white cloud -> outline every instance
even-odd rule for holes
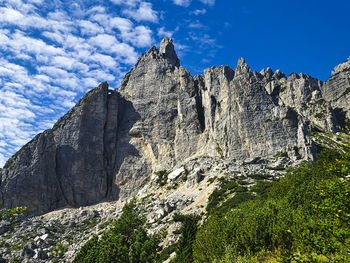
[[[142,21],[147,21],[157,23],[158,21],[158,12],[152,9],[152,4],[147,2],[141,2],[138,8],[139,9],[127,9],[123,11],[124,14],[129,16],[139,22]]]
[[[35,120],[35,114],[31,109],[32,105],[30,101],[22,96],[16,93],[10,91],[6,91],[0,90],[0,132],[1,136],[0,145],[0,167],[4,164],[9,156],[8,150],[13,148],[17,150],[31,138],[34,134],[32,127],[28,126],[27,122]]]
[[[111,74],[104,72],[106,71],[100,70],[94,70],[90,72],[90,74],[91,78],[96,79],[104,79],[106,81],[114,81],[115,79],[115,77]]]
[[[35,4],[42,4],[44,0],[28,0],[28,2]]]
[[[213,6],[215,4],[215,0],[200,0],[202,3],[208,5]]]
[[[111,0],[111,2],[117,5],[121,5],[121,4],[129,6],[133,6],[133,7],[137,5],[140,1],[141,0]]]
[[[21,0],[9,0],[5,1],[2,1],[6,4],[22,12],[27,12],[25,13],[32,11],[30,10],[35,10],[36,8],[33,4],[27,3],[25,3]]]
[[[204,9],[197,9],[191,12],[191,14],[193,14],[197,16],[200,15],[206,14],[207,10],[203,8]]]
[[[114,46],[118,44],[118,40],[113,36],[108,34],[100,34],[98,35],[89,39],[89,43],[94,46],[96,46],[103,49],[112,49],[113,47]]]
[[[197,29],[206,28],[206,26],[202,24],[202,23],[198,21],[193,21],[195,22],[191,22],[188,26],[189,28],[193,28]]]
[[[37,68],[38,73],[48,75],[46,76],[51,77],[50,80],[53,77],[62,78],[66,78],[69,74],[66,70],[55,68],[57,67],[51,66],[41,66]]]
[[[59,68],[63,68],[63,69],[79,71],[83,72],[87,72],[89,67],[73,58],[65,56],[54,56],[52,60],[52,64]]]
[[[152,34],[152,32],[149,27],[141,25],[135,27],[133,23],[128,19],[123,18],[119,17],[114,17],[116,18],[112,18],[109,22],[109,27],[118,29],[121,35],[120,36],[122,40],[133,44],[134,46],[139,47],[147,47],[151,45],[153,41]]]
[[[24,20],[24,16],[19,11],[9,8],[0,8],[0,21],[4,23],[17,23],[21,21],[22,20]]]
[[[191,0],[173,0],[173,3],[176,5],[187,7],[191,4]]]
[[[118,44],[114,46],[111,50],[111,52],[113,52],[118,55],[119,55],[119,57],[123,59],[123,62],[127,64],[132,65],[137,62],[138,55],[133,47],[125,43],[118,43]]]
[[[86,11],[86,14],[91,15],[93,13],[104,13],[106,12],[106,8],[102,6],[95,6]]]
[[[104,29],[98,25],[89,21],[85,20],[81,20],[83,21],[79,21],[80,29],[82,34],[85,35],[96,35],[104,32]]]
[[[158,29],[157,35],[161,38],[166,37],[164,36],[171,38],[173,36],[174,32],[172,31],[167,31],[166,32],[165,27],[162,27]]]
[[[132,30],[133,24],[129,19],[119,17],[115,17],[111,19],[110,18],[109,25],[112,28],[117,28],[122,32],[127,32]]]
[[[42,35],[47,38],[57,43],[63,43],[65,41],[64,37],[65,36],[60,33],[55,32],[51,32],[45,31],[46,32],[42,32]]]
[[[139,55],[138,48],[148,47],[154,42],[152,29],[145,22],[158,23],[158,12],[153,10],[151,2],[136,0],[121,1],[113,0],[114,4],[119,4],[118,9],[111,10],[103,1],[85,10],[83,2],[78,2],[73,5],[61,0],[56,0],[42,8],[43,0],[7,0],[0,3],[0,155],[0,167],[4,164],[5,160],[36,134],[44,129],[50,128],[57,119],[61,116],[88,90],[95,87],[102,81],[108,81],[112,87],[117,87],[130,66],[136,62]]]
[[[107,28],[109,26],[109,22],[111,19],[112,18],[108,15],[104,13],[99,13],[92,15],[90,18],[91,20],[96,22],[105,28]]]
[[[97,53],[96,53],[89,57],[89,60],[92,62],[98,62],[98,64],[104,67],[109,68],[113,68],[117,66],[115,59],[110,56],[105,55]]]
[[[37,56],[40,55],[44,55],[48,56],[57,55],[63,54],[64,52],[61,48],[57,48],[51,45],[47,44],[42,40],[29,37],[25,36],[24,32],[18,30],[13,34],[8,36],[4,35],[0,38],[0,47],[6,49],[4,50],[9,50],[16,54],[32,54]]]
[[[126,37],[125,35],[125,40],[133,44],[138,47],[146,47],[150,46],[153,40],[152,37],[152,32],[148,27],[142,26],[137,26],[134,31],[130,32]]]
[[[12,8],[8,8],[0,7],[0,23],[18,26],[24,29],[33,28],[49,30],[59,30],[69,32],[72,30],[73,26],[68,17],[62,12],[52,13],[50,18],[53,20],[48,20],[34,13],[27,13],[21,12]],[[36,9],[32,6],[31,6],[34,10]]]

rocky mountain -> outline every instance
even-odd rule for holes
[[[38,135],[7,161],[0,173],[0,199],[3,207],[8,208],[27,206],[29,215],[35,216],[22,223],[21,232],[33,233],[33,227],[47,229],[54,226],[59,233],[58,224],[72,227],[90,224],[84,218],[95,218],[94,226],[118,214],[122,202],[134,196],[148,198],[144,205],[149,223],[154,225],[154,232],[169,224],[173,211],[203,213],[210,194],[216,186],[215,179],[226,174],[243,177],[250,185],[255,183],[248,176],[253,173],[269,174],[273,177],[281,176],[285,167],[298,164],[303,160],[312,160],[322,145],[341,148],[339,136],[327,136],[331,132],[336,133],[349,115],[350,60],[336,67],[330,79],[324,83],[305,74],[292,74],[288,77],[278,70],[274,72],[269,68],[253,73],[244,60],[240,58],[234,70],[227,66],[213,67],[205,70],[202,75],[193,76],[181,66],[171,39],[164,38],[159,49],[153,47],[140,57],[136,64],[125,77],[120,87],[112,90],[105,82],[89,92],[65,115],[50,129]],[[47,239],[52,233],[48,229],[33,235],[33,246],[28,246],[17,256],[36,262],[48,261],[53,255],[47,252],[56,244],[58,239]],[[70,234],[78,244],[97,229],[92,227],[84,236],[73,230]],[[161,174],[166,174],[167,189],[155,183]],[[79,245],[67,251],[66,260],[71,260]],[[89,208],[72,209],[90,205],[96,205]],[[16,243],[17,233],[10,243]],[[63,210],[43,215],[57,209]],[[9,257],[10,251],[2,252]],[[7,233],[3,229],[0,234]]]

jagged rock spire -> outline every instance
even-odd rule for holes
[[[170,37],[170,40],[168,37],[164,37],[162,41],[161,42],[160,49],[160,53],[173,65],[178,67],[180,64],[180,62],[178,58],[174,48],[173,41]]]
[[[343,72],[350,71],[350,56],[345,62],[336,66],[332,72],[332,76],[333,76],[341,72]]]
[[[238,61],[237,65],[235,69],[235,75],[238,75],[251,72],[251,71],[248,65],[245,61],[244,58],[240,58]]]

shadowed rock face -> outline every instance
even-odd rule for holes
[[[326,130],[333,131],[337,121],[333,105],[343,110],[347,110],[344,104],[334,102],[334,94],[329,90],[330,80],[325,84],[304,74],[293,74],[287,78],[279,71],[273,72],[270,68],[253,73],[243,59],[239,60],[235,70],[225,66],[215,67],[205,70],[204,74],[192,77],[188,71],[181,66],[171,39],[165,38],[162,42],[159,50],[153,47],[140,57],[133,69],[126,75],[120,88],[116,90],[110,90],[107,83],[103,83],[98,87],[88,93],[64,116],[52,128],[38,135],[6,163],[4,170],[0,170],[0,197],[4,207],[27,206],[32,214],[40,214],[65,206],[77,207],[108,200],[126,199],[136,194],[151,177],[154,172],[164,169],[170,169],[179,163],[186,163],[187,158],[204,155],[215,158],[243,160],[249,157],[268,157],[280,152],[288,152],[292,158],[314,159],[315,147],[309,135],[313,127],[313,123]]]
[[[94,203],[112,197],[117,191],[112,185],[114,172],[117,168],[117,160],[118,124],[124,109],[126,102],[117,92],[108,90],[108,83],[102,83],[101,85],[84,96],[77,105],[73,108],[55,124],[53,128],[38,135],[24,147],[18,155],[9,160],[2,172],[1,185],[2,201],[5,207],[28,206],[31,213],[43,213],[64,206],[81,206]]]

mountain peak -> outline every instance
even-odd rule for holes
[[[173,65],[178,67],[180,64],[180,62],[178,58],[173,44],[173,40],[171,38],[165,37],[164,37],[160,45],[160,53]]]
[[[251,72],[251,71],[248,65],[244,59],[245,58],[240,58],[237,63],[237,65],[235,69],[235,74],[239,75],[242,74]]]
[[[345,62],[336,66],[332,72],[332,75],[335,75],[342,72],[349,72],[350,70],[350,56]]]

